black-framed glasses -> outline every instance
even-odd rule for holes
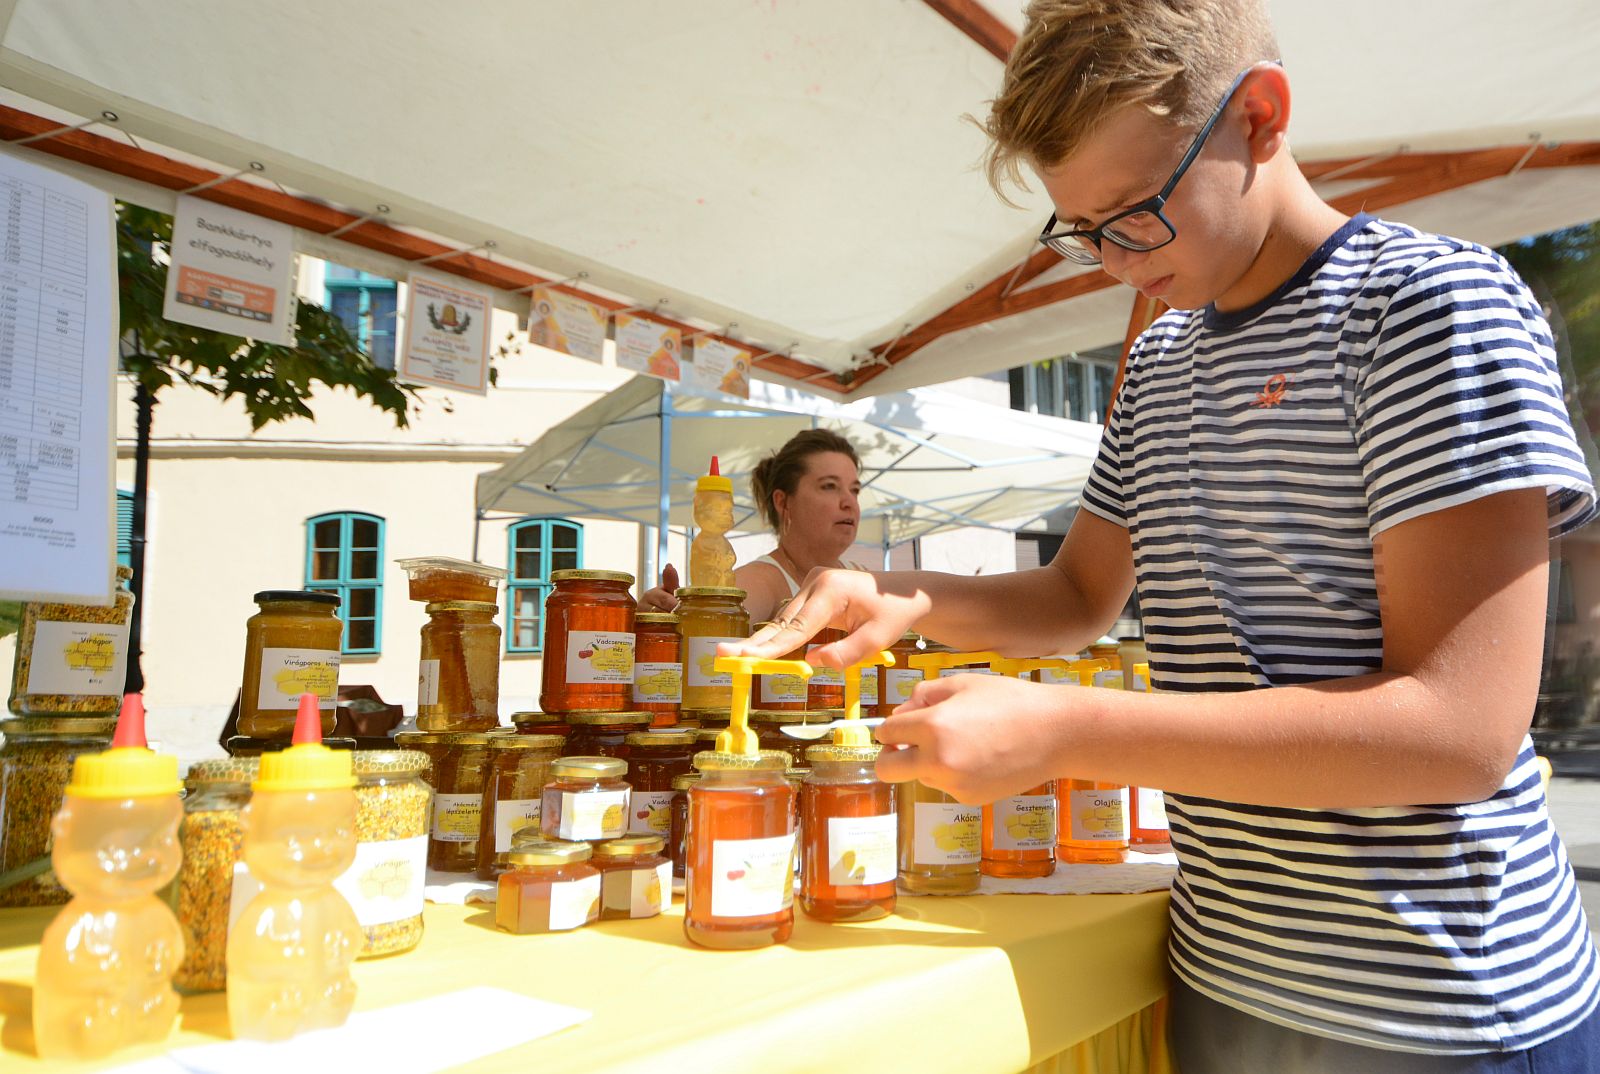
[[[1171,243],[1176,237],[1175,229],[1163,212],[1166,202],[1181,179],[1201,151],[1209,135],[1220,119],[1235,92],[1256,65],[1252,65],[1237,76],[1216,108],[1201,128],[1168,180],[1157,194],[1109,218],[1094,228],[1055,231],[1059,221],[1053,212],[1037,240],[1071,262],[1084,265],[1100,265],[1102,241],[1110,241],[1122,248],[1137,252],[1149,252]]]

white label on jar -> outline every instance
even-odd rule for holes
[[[322,709],[334,709],[341,653],[335,650],[280,648],[264,648],[262,652],[258,690],[257,708],[264,710],[297,710],[300,694],[309,692],[318,695]]]
[[[843,669],[822,667],[815,667],[809,682],[811,686],[819,686],[841,688],[844,684],[844,674]]]
[[[1138,692],[1148,692],[1150,688],[1149,684],[1145,677],[1135,672],[1131,672],[1126,675],[1127,690]]]
[[[952,803],[914,803],[913,861],[921,865],[965,865],[979,862],[981,854],[981,807]]]
[[[510,850],[512,838],[516,832],[526,827],[538,827],[541,815],[542,798],[499,800],[495,806],[495,852],[499,853]]]
[[[1160,790],[1141,787],[1137,789],[1137,808],[1140,828],[1148,830],[1169,830],[1170,826],[1164,803],[1164,793]]]
[[[717,672],[714,667],[717,647],[720,643],[742,642],[747,639],[732,637],[692,637],[687,639],[686,654],[685,683],[690,687],[730,687],[733,679],[729,673]]]
[[[806,703],[808,696],[808,683],[803,677],[793,674],[765,674],[760,677],[759,704],[788,703]]]
[[[550,884],[550,916],[549,927],[552,931],[573,929],[598,919],[601,893],[601,876],[597,874],[572,881],[560,881]]]
[[[889,813],[875,816],[857,817],[829,817],[827,825],[827,844],[828,884],[835,886],[859,886],[892,882],[896,876],[896,814]]]
[[[1048,849],[1055,845],[1057,836],[1056,813],[1056,797],[1052,795],[1017,796],[1001,799],[993,804],[992,842],[995,849],[1006,850],[1025,850]]]
[[[1127,787],[1119,787],[1114,789],[1098,790],[1073,789],[1069,791],[1070,825],[1070,839],[1077,841],[1127,842],[1129,835],[1127,808]]]
[[[645,662],[634,664],[634,680],[632,699],[637,703],[676,704],[682,701],[683,665],[675,662]]]
[[[122,624],[103,624],[41,620],[36,624],[27,688],[29,694],[120,696],[124,689],[129,627]]]
[[[875,667],[860,668],[860,700],[863,705],[876,706],[879,702],[879,669]]]
[[[628,832],[666,836],[670,830],[672,791],[644,791],[632,790],[630,799]]]
[[[1104,670],[1093,673],[1093,686],[1098,687],[1116,689],[1122,689],[1124,685],[1124,679],[1123,672],[1119,670]]]
[[[419,665],[418,694],[418,707],[438,705],[439,679],[440,660],[436,659],[423,659]]]
[[[634,649],[635,635],[627,632],[570,630],[567,635],[566,678],[567,684],[632,684],[634,680]]]
[[[793,904],[793,861],[795,845],[795,832],[762,839],[738,840],[714,840],[712,850],[711,915],[718,917],[750,917],[778,913]]]
[[[334,887],[348,900],[363,928],[409,919],[423,912],[427,835],[404,839],[358,843],[354,862],[334,883]]]
[[[481,796],[476,794],[447,794],[435,793],[433,800],[433,811],[431,833],[433,839],[442,842],[469,842],[478,840],[481,811]]]
[[[923,680],[922,672],[913,669],[888,668],[885,673],[886,684],[888,697],[882,702],[897,705],[909,700],[916,685]]]
[[[557,837],[569,841],[618,838],[627,830],[626,818],[631,794],[628,790],[612,791],[562,792]]]
[[[652,868],[619,869],[606,871],[602,878],[602,906],[605,911],[625,911],[630,918],[655,917],[671,899],[671,862],[663,862]]]

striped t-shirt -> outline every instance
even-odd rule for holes
[[[1503,490],[1545,487],[1552,538],[1586,522],[1595,511],[1594,487],[1566,414],[1552,339],[1529,290],[1499,256],[1481,247],[1363,216],[1342,227],[1272,296],[1242,312],[1172,311],[1139,338],[1083,498],[1085,508],[1129,530],[1154,686],[1169,691],[1239,690],[1304,683],[1378,671],[1384,650],[1371,542],[1389,526]],[[1560,1034],[1592,1010],[1600,993],[1600,971],[1569,861],[1548,816],[1531,744],[1526,738],[1511,773],[1489,801],[1465,805],[1335,809],[1264,807],[1172,794],[1167,805],[1180,868],[1172,893],[1171,960],[1183,980],[1219,1001],[1297,1029],[1390,1049],[1438,1053],[1519,1050]]]

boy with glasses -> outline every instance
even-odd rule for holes
[[[1040,240],[1078,264],[1093,264],[1173,308],[1137,340],[1073,529],[1051,566],[1001,577],[816,572],[777,623],[741,649],[778,657],[830,623],[852,632],[814,657],[830,667],[851,663],[914,627],[951,645],[1023,656],[1079,650],[1110,627],[1137,582],[1156,694],[1122,694],[967,675],[923,684],[881,729],[883,779],[918,779],[976,803],[1065,776],[1165,788],[1180,870],[1172,891],[1173,1045],[1183,1074],[1588,1071],[1600,1069],[1600,969],[1565,851],[1551,827],[1528,730],[1539,681],[1551,540],[1595,515],[1595,490],[1566,413],[1550,332],[1525,284],[1489,249],[1361,215],[1348,219],[1316,196],[1288,152],[1289,82],[1259,0],[1035,0],[987,122],[993,185],[1033,170],[1057,209]]]

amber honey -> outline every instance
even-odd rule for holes
[[[558,735],[496,734],[490,741],[490,766],[483,790],[476,869],[479,879],[491,880],[501,871],[496,857],[511,850],[513,836],[522,828],[539,828],[543,786],[549,781],[549,768],[558,756],[563,740]]]
[[[666,838],[669,834],[674,778],[691,772],[695,743],[694,733],[687,729],[661,728],[632,733],[627,736],[628,781],[631,787],[631,801],[628,822],[628,833],[657,835]]]
[[[624,711],[630,707],[634,681],[636,604],[629,591],[634,577],[624,572],[589,570],[557,570],[550,575],[554,587],[544,606],[544,641],[540,706],[546,713],[570,713],[580,711]]]
[[[1022,795],[1004,798],[982,808],[981,829],[981,871],[983,875],[1013,878],[1035,878],[1052,875],[1056,865],[1056,784],[1052,781],[1029,790]]]
[[[710,948],[745,949],[786,942],[793,930],[794,791],[785,778],[789,754],[764,750],[753,756],[709,751],[696,754],[695,765],[702,778],[689,786],[686,849],[687,874],[684,933],[693,943]]]
[[[688,817],[688,788],[700,778],[696,772],[675,777],[672,782],[673,796],[671,806],[670,827],[667,848],[672,865],[672,874],[675,879],[683,880],[686,874],[686,840]]]
[[[475,872],[477,865],[483,795],[490,768],[489,744],[498,736],[487,733],[448,733],[402,732],[393,737],[400,748],[418,750],[430,756],[431,768],[426,778],[434,792],[429,835],[427,865],[431,869],[447,872]]]
[[[654,917],[671,903],[672,865],[665,853],[665,838],[660,835],[633,834],[594,845],[592,863],[601,873],[601,897],[600,916],[602,920]]]
[[[808,708],[808,682],[803,676],[792,674],[768,674],[753,676],[752,708],[765,711],[802,711]],[[804,660],[806,647],[803,645],[782,657],[787,660]],[[771,623],[763,622],[754,625],[757,632]]]
[[[532,735],[556,735],[564,739],[570,734],[572,727],[560,716],[534,711],[516,712],[510,717],[517,733]]]
[[[614,712],[570,712],[565,716],[569,731],[561,752],[563,756],[593,756],[626,757],[628,752],[626,743],[629,735],[646,730],[652,722],[652,714],[636,711]]]
[[[718,643],[742,640],[750,636],[750,619],[744,608],[745,591],[736,587],[679,587],[676,593],[678,600],[679,632],[683,639],[684,680],[682,708],[693,710],[715,709],[726,712],[731,706],[731,677],[713,667]]]
[[[508,932],[526,934],[570,930],[598,919],[601,899],[601,872],[590,863],[592,849],[587,843],[538,840],[519,840],[514,850],[500,856],[506,869],[499,877],[495,913],[496,927]]]
[[[819,667],[815,667],[807,686],[807,708],[812,710],[835,709],[844,707],[844,670],[836,668]],[[841,640],[847,635],[843,629],[824,628],[815,635],[807,650]]]
[[[638,612],[635,617],[635,661],[631,708],[652,713],[652,727],[670,727],[677,723],[681,709],[683,678],[682,640],[678,632],[678,616],[672,613],[654,612]]]
[[[802,911],[823,921],[861,921],[885,916],[894,910],[896,899],[896,813],[893,787],[876,779],[874,765],[881,746],[812,745],[807,752],[811,767],[800,793],[801,861],[799,900]]]
[[[920,636],[913,632],[904,635],[890,650],[896,656],[896,664],[892,667],[879,667],[872,669],[878,675],[878,695],[874,716],[885,717],[891,715],[896,707],[908,700],[917,683],[923,681],[922,673],[907,663],[909,657],[919,652]]]
[[[789,754],[795,767],[806,766],[806,748],[815,744],[815,740],[809,741],[784,734],[782,728],[810,723],[822,723],[838,717],[838,712],[830,713],[782,710],[754,710],[749,713],[749,724],[755,732],[762,750],[778,750]]]
[[[958,803],[952,796],[916,781],[897,784],[899,881],[912,893],[961,894],[977,891],[981,878],[981,811],[979,807]]]
[[[1128,787],[1119,784],[1069,779],[1060,782],[1057,852],[1058,860],[1075,863],[1116,863],[1124,860],[1129,846],[1128,810]]]

